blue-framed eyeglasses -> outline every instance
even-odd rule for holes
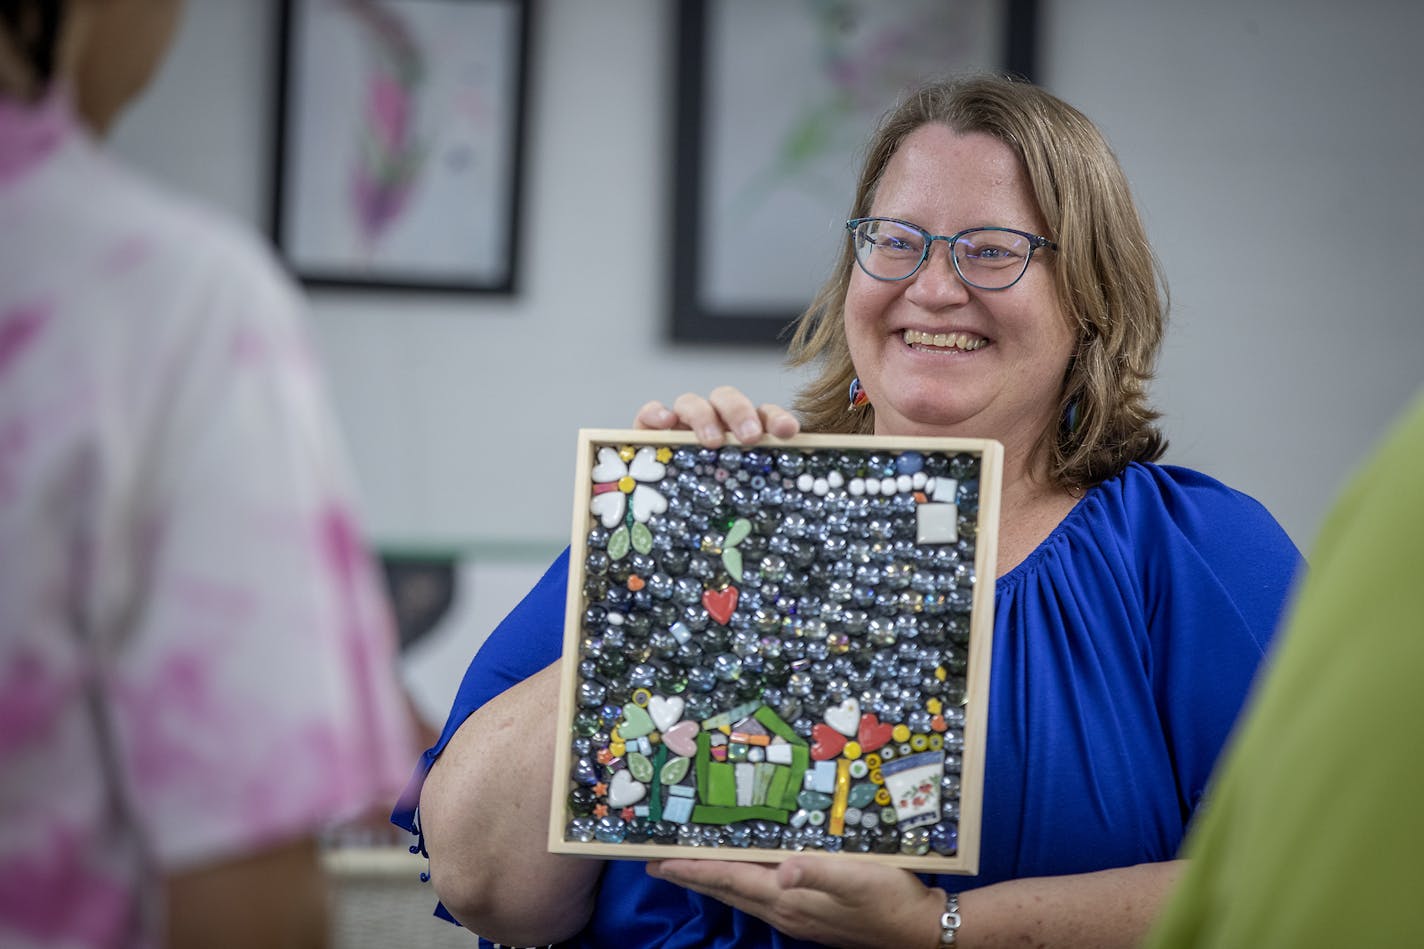
[[[908,222],[889,218],[870,217],[846,221],[856,260],[863,271],[872,278],[883,281],[904,280],[914,275],[928,258],[935,241],[944,241],[948,246],[955,271],[966,284],[985,290],[1008,289],[1021,279],[1035,251],[1041,248],[1057,249],[1058,245],[1047,238],[1018,230],[1000,227],[973,227],[949,236],[936,235]]]

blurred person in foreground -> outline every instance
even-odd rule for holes
[[[326,897],[316,840],[325,826],[366,813],[402,777],[410,738],[407,712],[392,673],[394,643],[388,607],[355,520],[344,452],[305,332],[303,301],[255,235],[138,177],[107,154],[100,140],[162,60],[181,10],[179,0],[2,0],[0,20],[0,943],[7,947],[307,947],[327,943]]]
[[[1188,867],[1148,945],[1153,949],[1347,946],[1384,949],[1424,945],[1424,902],[1419,899],[1420,856],[1424,851],[1424,766],[1419,755],[1416,725],[1424,718],[1424,581],[1424,398],[1422,392],[1337,500],[1313,548],[1312,567],[1294,602],[1289,622],[1210,790],[1202,817],[1187,838]]]

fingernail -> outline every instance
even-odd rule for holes
[[[737,431],[739,439],[745,442],[754,441],[761,433],[760,427],[753,420],[746,420],[738,426]]]
[[[699,440],[706,444],[717,444],[721,442],[722,438],[722,430],[715,426],[708,426],[703,428],[699,429]]]

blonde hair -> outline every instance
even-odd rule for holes
[[[1009,145],[1022,160],[1049,235],[1060,248],[1049,255],[1058,295],[1078,342],[1062,387],[1058,417],[1065,421],[1043,433],[1039,448],[1047,453],[1049,479],[1066,488],[1086,488],[1118,474],[1132,461],[1156,461],[1167,447],[1146,396],[1166,321],[1167,290],[1119,163],[1100,131],[1083,114],[1036,85],[996,75],[935,81],[913,90],[882,120],[869,145],[848,218],[867,216],[886,167],[904,139],[923,124],[940,123],[961,134],[985,133]],[[799,392],[793,404],[808,432],[869,433],[873,427],[873,407],[847,412],[847,389],[855,375],[844,330],[844,303],[854,263],[850,241],[845,240],[832,275],[797,322],[788,352],[791,366],[819,363],[822,370]]]

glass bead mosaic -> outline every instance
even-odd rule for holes
[[[583,429],[579,435],[569,582],[549,849],[615,859],[681,857],[775,861],[775,851],[816,851],[940,872],[976,873],[1001,466],[1001,446],[988,440],[806,435],[749,446],[701,447],[686,433]]]

